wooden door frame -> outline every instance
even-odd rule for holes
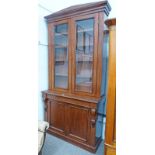
[[[71,48],[72,54],[71,52],[72,58],[71,57],[72,61],[72,66],[73,64],[72,69],[72,93],[77,95],[84,96],[95,96],[96,94],[96,90],[97,90],[96,86],[97,78],[97,58],[98,46],[97,48],[98,44],[98,13],[94,13],[96,14],[92,14],[83,16],[77,16],[71,19],[71,28],[72,34],[71,32],[72,44]],[[88,19],[90,18],[94,18],[94,46],[93,63],[93,67],[92,71],[93,69],[92,78],[92,93],[84,92],[80,91],[76,91],[75,89],[76,73],[76,57],[75,53],[76,45],[76,28],[75,23],[77,20],[81,20]]]
[[[64,19],[66,20],[56,21],[48,24],[48,30],[49,34],[48,38],[49,42],[48,48],[49,48],[48,62],[49,62],[48,66],[49,72],[48,79],[49,77],[49,90],[60,92],[67,92],[71,91],[71,83],[70,85],[71,77],[71,50],[70,46],[71,42],[70,31],[70,20],[68,19]],[[55,88],[55,59],[54,41],[54,26],[58,25],[60,24],[68,24],[68,87],[67,89],[59,88]]]

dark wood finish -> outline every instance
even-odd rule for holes
[[[54,73],[53,67],[55,66],[52,66],[54,59],[54,57],[52,57],[52,53],[53,49],[52,50],[54,37],[52,34],[53,34],[53,23],[49,23],[51,24],[48,24],[48,86],[49,84],[48,89],[51,90],[54,86],[52,84],[54,80],[53,79],[52,73],[53,75]]]
[[[60,132],[64,133],[65,131],[65,116],[64,118],[65,112],[65,104],[60,102],[54,101],[52,99],[50,106],[50,122],[51,128],[52,128],[59,131]]]
[[[49,54],[49,62],[48,66],[49,72],[49,88],[47,91],[43,91],[42,93],[45,106],[45,119],[49,122],[50,126],[48,132],[54,135],[64,139],[85,149],[92,152],[96,151],[101,141],[101,135],[96,133],[98,132],[97,127],[98,109],[100,104],[104,104],[101,102],[105,97],[104,93],[101,96],[101,83],[103,80],[107,80],[102,77],[102,69],[103,65],[102,61],[103,48],[103,42],[104,22],[111,9],[109,4],[107,1],[98,2],[75,6],[63,10],[45,17],[47,19],[48,27],[48,38],[49,42],[48,46]],[[87,19],[94,19],[93,51],[93,64],[91,61],[92,69],[92,88],[92,92],[78,91],[75,89],[75,85],[76,61],[75,57],[76,41],[76,21]],[[54,42],[55,38],[54,32],[55,26],[64,23],[68,24],[68,89],[60,88],[55,88],[54,80],[55,76],[55,65],[55,59]],[[87,85],[78,85],[78,89],[82,88],[85,90],[89,89],[89,84]]]
[[[96,132],[96,131],[97,103],[95,103],[100,101],[87,99],[81,100],[81,97],[77,98],[78,97],[69,97],[62,95],[57,94],[53,94],[49,92],[45,91],[47,92],[43,92],[43,98],[47,98],[44,101],[46,106],[48,104],[46,108],[47,113],[47,120],[50,124],[49,130],[48,131],[53,134],[75,144],[92,152],[95,152],[99,145],[102,139],[96,140],[95,136]]]
[[[112,26],[116,26],[116,18],[111,18],[113,19],[109,19],[105,21],[105,23],[108,27]]]
[[[54,26],[61,24],[65,24],[65,23],[69,25],[67,26],[70,26],[69,21],[70,20],[64,20],[57,22],[53,22],[51,25],[49,33],[50,33],[49,41],[52,42],[51,47],[50,49],[49,47],[49,56],[50,54],[49,58],[50,68],[49,72],[51,72],[49,79],[49,83],[51,87],[49,89],[53,90],[54,91],[60,91],[67,92],[71,89],[69,89],[71,87],[70,83],[71,79],[71,75],[70,70],[71,72],[70,65],[71,67],[70,61],[71,63],[70,58],[71,60],[70,56],[71,55],[70,53],[71,51],[70,46],[69,46],[68,47],[68,57],[69,55],[68,61],[69,59],[68,63],[69,61],[68,66],[68,89],[56,88],[55,87],[54,85],[55,77],[54,78],[55,72],[54,74],[55,68],[54,70],[55,64],[54,66],[55,60],[54,61],[55,57],[54,44]],[[69,41],[68,45],[69,45],[70,45],[70,42],[71,40],[69,35]],[[52,80],[52,84],[51,82]]]
[[[91,13],[93,13],[104,12],[108,17],[110,10],[111,12],[111,7],[108,1],[99,1],[101,2],[97,2],[84,4],[73,6],[67,8],[59,11],[50,15],[45,17],[49,23],[50,22],[64,19],[65,17],[65,19],[77,16],[79,16],[79,14],[87,15]]]
[[[102,69],[102,58],[103,44],[103,35],[99,35],[98,46],[98,51],[97,55],[98,53],[97,66],[97,77],[98,77],[96,85],[97,87],[97,92],[96,94],[99,98],[100,94],[101,86],[101,81],[103,77],[102,76],[102,71],[101,73]],[[99,29],[98,27],[99,30],[99,34],[102,34],[104,31],[104,26],[103,28],[104,22],[104,15],[103,13],[99,13],[99,21],[100,21],[98,25]]]
[[[115,155],[116,153],[116,29],[116,19],[110,19],[105,22],[109,28],[109,59],[108,76],[108,84],[107,101],[106,118],[106,123],[105,140],[105,155]]]
[[[96,92],[96,80],[97,64],[97,49],[98,45],[97,47],[98,39],[98,14],[91,14],[93,15],[80,16],[73,18],[72,24],[73,23],[74,25],[75,21],[80,20],[88,19],[90,18],[94,18],[95,23],[94,26],[94,49],[93,66],[93,90],[91,94],[91,96],[95,96]],[[76,36],[75,34],[73,39],[72,56],[72,65],[73,63],[72,72],[73,78],[72,83],[72,87],[73,93],[81,96],[90,96],[90,93],[84,92],[77,92],[75,89],[75,85],[76,69],[76,64],[75,60],[76,62],[75,54],[76,40]],[[74,34],[76,33],[75,29],[75,25],[72,30],[73,30],[72,33]]]
[[[67,109],[68,109],[67,113],[68,117],[67,117],[69,121],[69,125],[68,136],[70,136],[72,138],[78,139],[78,140],[86,142],[87,140],[87,138],[88,124],[89,126],[88,121],[89,123],[88,116],[88,112],[89,112],[87,108],[79,107],[71,105],[69,105]]]

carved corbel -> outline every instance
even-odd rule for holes
[[[48,106],[47,102],[45,102],[44,107],[44,109],[47,113]]]
[[[46,102],[47,100],[47,94],[43,93],[42,96],[43,101]]]
[[[43,92],[42,97],[44,104],[44,109],[47,113],[48,105],[48,100],[47,95],[48,94],[44,93]]]
[[[91,125],[94,129],[96,122],[96,109],[91,109],[90,114],[91,112]]]

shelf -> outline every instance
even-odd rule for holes
[[[78,53],[76,56],[76,62],[79,62],[77,61],[82,62],[82,61],[85,62],[93,62],[93,56],[92,55],[80,54]]]
[[[55,62],[63,62],[68,63],[68,60],[55,60]]]
[[[86,50],[82,49],[76,49],[76,54],[83,54],[88,55],[89,54],[89,55],[93,53],[94,50],[90,51],[89,51],[85,49]],[[88,54],[86,54],[87,52]]]
[[[80,51],[79,53],[79,50],[76,50],[76,54],[80,54],[84,56],[85,57],[92,57],[93,52],[88,54],[84,54],[86,53]],[[83,51],[84,51],[84,50],[83,49]],[[77,53],[77,51],[78,51],[78,52]]]
[[[93,63],[93,60],[76,60],[76,63],[80,62],[78,63],[84,63],[82,62],[89,63],[87,62],[92,63]]]
[[[88,62],[93,63],[93,60],[76,60],[76,62],[82,62],[80,63],[84,62]]]
[[[67,37],[68,35],[68,33],[66,32],[62,32],[64,33],[55,33],[55,36],[61,36],[62,35]]]
[[[79,56],[82,56],[82,57],[91,57],[92,58],[93,56],[91,54],[85,54],[83,52],[79,52],[75,54],[78,54]],[[80,55],[79,54],[80,54]]]
[[[85,47],[86,49],[86,47],[90,48],[88,47],[93,47],[95,45],[91,44],[88,44],[90,45],[84,44],[86,45],[78,45],[76,46],[80,48]],[[76,49],[77,49],[77,48],[76,47]]]
[[[55,48],[68,48],[68,45],[56,45]]]
[[[87,76],[77,75],[76,78],[92,78],[92,76]]]
[[[77,83],[76,86],[76,90],[78,91],[91,92],[92,90],[92,82],[80,82],[82,83]]]
[[[58,73],[56,73],[55,76],[59,76],[68,77],[68,74]]]
[[[91,86],[92,84],[92,82],[82,82],[75,85],[77,85],[82,86],[80,85],[85,86]]]
[[[91,29],[78,30],[77,32],[79,33],[83,32],[87,32],[94,31],[93,28],[89,28]]]

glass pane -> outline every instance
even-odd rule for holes
[[[55,87],[58,88],[62,88],[67,89],[68,87],[68,25],[66,24],[63,24],[55,26],[55,31],[54,36],[55,40],[54,44],[55,48],[54,52],[55,50]]]
[[[92,91],[92,73],[93,61],[94,43],[94,19],[92,18],[89,19],[76,21],[76,90],[78,91],[82,91],[91,93]]]

